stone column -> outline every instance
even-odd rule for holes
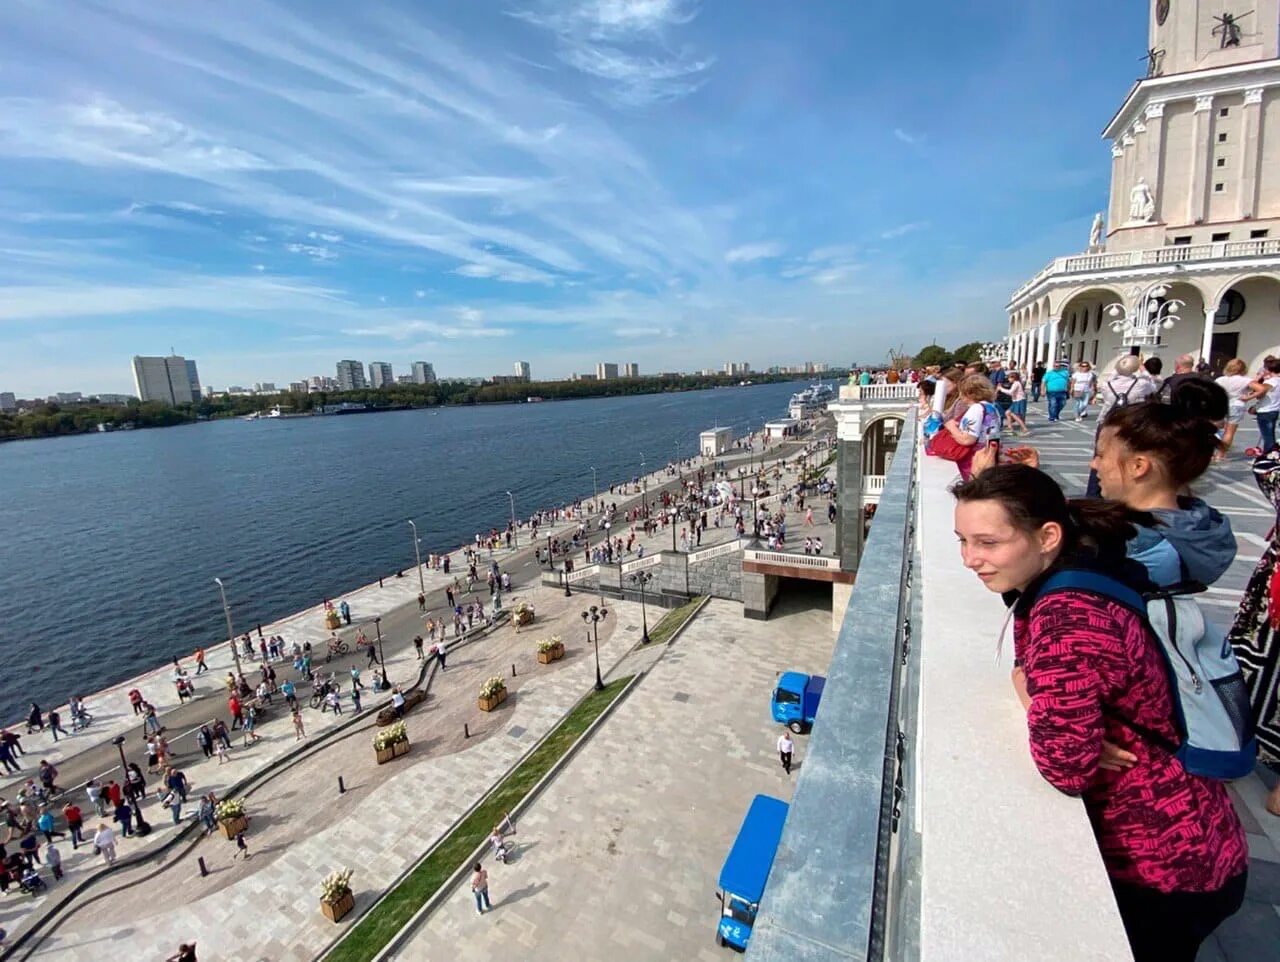
[[[1192,132],[1192,140],[1190,154],[1191,166],[1188,195],[1186,199],[1186,223],[1193,224],[1203,221],[1206,215],[1208,191],[1208,169],[1210,157],[1210,147],[1213,125],[1213,95],[1203,95],[1196,98]]]
[[[1165,106],[1164,102],[1157,102],[1146,105],[1144,131],[1143,137],[1145,152],[1144,168],[1149,184],[1156,199],[1157,208],[1155,220],[1163,222],[1168,219],[1164,214],[1165,200],[1162,184],[1163,147],[1164,129],[1163,115]]]
[[[1205,307],[1205,314],[1201,348],[1201,356],[1203,360],[1208,361],[1210,357],[1213,333],[1214,333],[1214,319],[1218,305],[1214,305]]]
[[[1047,322],[1049,326],[1049,356],[1045,359],[1045,363],[1048,367],[1052,367],[1058,363],[1058,319],[1052,316]]]
[[[1107,227],[1109,232],[1114,230],[1117,226],[1127,221],[1129,185],[1124,181],[1124,148],[1118,143],[1114,143],[1111,150],[1112,158],[1112,184],[1111,199]]]
[[[1241,125],[1241,143],[1239,152],[1237,214],[1240,219],[1247,219],[1256,216],[1258,183],[1260,178],[1261,150],[1260,141],[1263,88],[1250,88],[1245,91]]]
[[[857,571],[863,545],[863,514],[862,497],[863,479],[862,472],[863,446],[860,430],[854,438],[842,418],[838,428],[837,453],[837,477],[838,481],[836,538],[843,571]]]
[[[1040,324],[1036,329],[1034,337],[1035,341],[1033,355],[1033,361],[1042,361],[1045,344],[1044,331],[1044,325]]]

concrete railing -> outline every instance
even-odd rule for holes
[[[881,507],[875,517],[855,583],[827,673],[826,687],[747,954],[747,962],[1010,962],[1132,958],[1082,801],[1059,793],[1038,775],[1027,748],[1026,718],[1009,681],[1011,654],[998,666],[991,658],[1005,612],[999,598],[985,591],[963,564],[951,532],[955,504],[946,488],[955,476],[954,464],[923,456],[916,465],[916,432],[907,431],[886,477]]]
[[[901,382],[897,384],[841,385],[839,396],[840,401],[875,400],[915,400],[918,396],[918,385],[908,382]]]
[[[743,553],[743,562],[754,562],[820,569],[839,570],[840,566],[839,558],[798,554],[779,551],[747,549]]]
[[[736,539],[723,544],[702,549],[688,554],[688,564],[695,564],[742,551],[742,541]]]
[[[568,575],[567,579],[570,584],[574,584],[587,579],[598,576],[600,568],[599,564],[592,564],[579,569],[576,569]]]
[[[1120,269],[1222,259],[1280,256],[1280,237],[1242,241],[1187,245],[1172,245],[1129,251],[1092,253],[1072,255],[1056,258],[1013,293],[1009,303],[1014,303],[1047,279],[1058,274],[1086,273],[1101,270]]]
[[[661,554],[654,554],[650,556],[622,563],[621,568],[621,572],[625,575],[633,572],[647,569],[659,566],[663,563]]]
[[[885,486],[886,476],[882,475],[863,475],[863,494],[881,494],[884,490]]]

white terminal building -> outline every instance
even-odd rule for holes
[[[1132,344],[1168,360],[1184,352],[1206,359],[1218,374],[1227,360],[1240,356],[1255,371],[1266,354],[1280,352],[1280,0],[1257,0],[1249,6],[1225,0],[1151,0],[1147,76],[1134,85],[1102,133],[1111,144],[1111,188],[1107,211],[1096,216],[1085,251],[1058,257],[1016,290],[1008,304],[1007,353],[1022,370],[1057,356],[1107,369]]]

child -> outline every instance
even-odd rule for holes
[[[233,856],[233,860],[242,856],[247,861],[250,856],[244,832],[237,832],[236,841],[237,850]]]
[[[227,748],[226,743],[220,740],[215,743],[214,750],[217,757],[219,765],[224,764],[227,760]]]

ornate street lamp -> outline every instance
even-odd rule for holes
[[[420,593],[425,596],[425,586],[422,565],[420,555],[420,541],[417,531],[415,522],[409,519],[408,523],[411,528],[414,540],[415,556],[420,586]]]
[[[224,585],[220,578],[214,578],[215,582],[219,587],[227,628],[230,645],[236,667],[237,679],[242,673],[240,658],[232,625],[230,609],[228,604]]]
[[[630,576],[632,582],[640,588],[642,608],[642,644],[648,644],[650,640],[647,628],[647,614],[645,600],[645,589],[652,579],[653,575],[646,571],[641,571]]]
[[[1106,309],[1112,330],[1121,336],[1123,344],[1133,356],[1139,354],[1143,348],[1158,347],[1161,342],[1161,330],[1171,330],[1180,319],[1178,311],[1186,305],[1184,301],[1169,297],[1170,288],[1163,284],[1155,284],[1144,293],[1132,312],[1127,312],[1121,303],[1114,303]]]
[[[593,641],[596,671],[595,690],[599,691],[604,689],[600,667],[598,651],[598,624],[606,618],[609,613],[606,607],[592,605],[588,610],[581,612],[584,621],[588,626],[588,632]]]

